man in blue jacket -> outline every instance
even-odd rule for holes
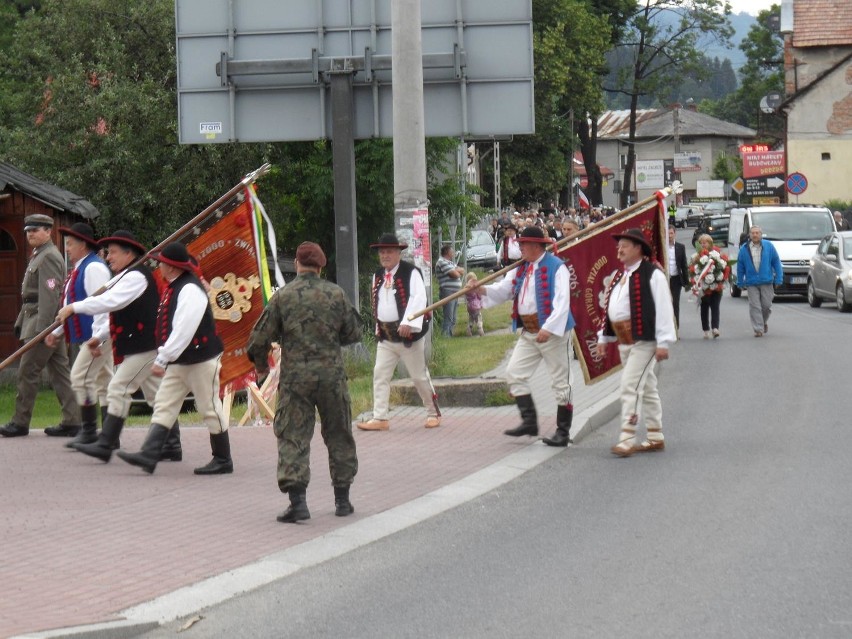
[[[737,270],[737,286],[748,291],[750,317],[755,337],[762,337],[768,330],[768,319],[771,313],[771,308],[774,295],[774,286],[783,284],[783,268],[775,246],[768,240],[762,239],[762,232],[759,226],[752,226],[750,230],[750,241],[741,246],[738,257]]]

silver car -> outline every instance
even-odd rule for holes
[[[830,233],[822,239],[816,252],[810,261],[807,282],[807,296],[809,304],[813,307],[819,307],[824,299],[835,300],[840,312],[852,312],[852,231]]]
[[[481,268],[487,271],[496,269],[498,265],[498,256],[495,248],[495,244],[494,240],[487,231],[479,229],[470,231],[466,252],[467,262],[468,268]]]

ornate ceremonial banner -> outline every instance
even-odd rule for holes
[[[595,346],[604,316],[603,300],[606,289],[612,281],[614,275],[623,265],[617,260],[616,242],[612,236],[633,228],[640,228],[655,250],[654,259],[661,264],[665,264],[667,259],[665,237],[665,200],[660,196],[657,201],[600,229],[591,232],[559,251],[558,256],[565,260],[572,276],[571,293],[571,308],[576,324],[573,338],[587,384],[596,382],[619,370],[621,366],[617,348],[609,348],[607,356],[602,359],[595,353]]]
[[[204,277],[209,284],[208,294],[218,333],[224,344],[220,382],[222,393],[244,388],[247,382],[254,379],[254,367],[247,358],[245,349],[250,333],[271,295],[271,289],[267,264],[260,204],[251,186],[245,189],[180,240],[187,246],[189,252],[198,262]]]

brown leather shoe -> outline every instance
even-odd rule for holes
[[[665,449],[665,440],[645,440],[636,447],[635,452],[646,452],[661,451]]]
[[[428,416],[424,424],[425,428],[434,428],[440,426],[441,422],[440,417],[434,416]]]
[[[628,457],[632,455],[637,451],[637,447],[633,445],[627,441],[623,441],[611,447],[611,452],[616,455],[620,457]]]
[[[389,420],[384,420],[370,419],[369,421],[363,422],[358,422],[356,427],[362,430],[373,431],[384,431],[389,430]]]

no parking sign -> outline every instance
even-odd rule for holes
[[[788,192],[794,195],[799,195],[805,192],[808,186],[808,181],[804,174],[797,172],[789,174],[786,180],[786,188]]]

